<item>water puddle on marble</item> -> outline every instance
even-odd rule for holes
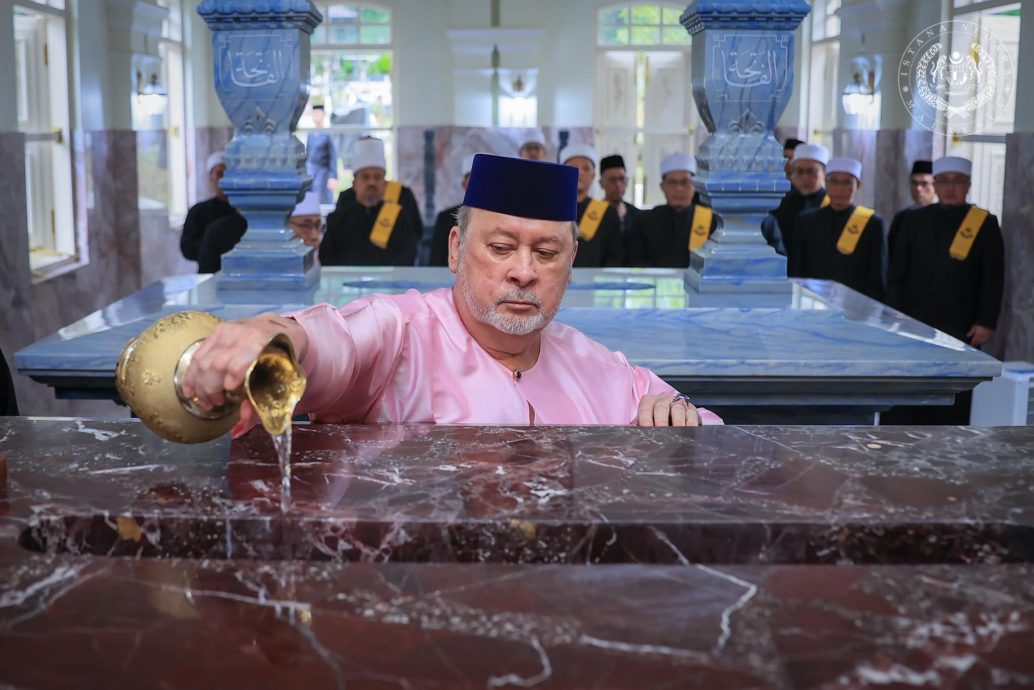
[[[290,423],[281,434],[270,434],[278,455],[278,462],[281,474],[281,514],[286,514],[290,508],[291,500],[291,464],[290,460],[292,440]]]

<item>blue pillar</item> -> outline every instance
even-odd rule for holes
[[[270,291],[282,293],[289,302],[293,292],[302,301],[318,284],[319,270],[314,261],[314,250],[295,237],[287,224],[290,211],[312,183],[306,172],[304,144],[293,134],[309,95],[310,41],[312,31],[323,19],[310,0],[204,0],[197,9],[212,31],[215,87],[221,103],[234,126],[235,133],[226,150],[227,171],[220,184],[232,204],[247,220],[249,228],[239,244],[222,258],[222,272],[216,277],[219,296],[227,301],[247,301],[260,294],[268,302]]]
[[[767,245],[759,228],[768,211],[775,208],[789,188],[783,169],[782,147],[773,136],[773,128],[788,103],[793,87],[794,31],[811,8],[804,0],[693,0],[680,18],[683,25],[692,36],[692,86],[697,109],[710,135],[700,148],[695,186],[725,222],[702,248],[692,253],[686,282],[699,293],[790,293],[791,285],[786,278],[786,260]]]

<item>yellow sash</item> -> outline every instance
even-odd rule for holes
[[[709,237],[713,216],[713,210],[704,206],[696,205],[691,222],[691,228],[689,246],[689,250],[696,250],[703,246]]]
[[[386,184],[385,196],[384,197],[385,201],[395,204],[399,203],[402,187],[401,183],[397,181],[388,181]]]
[[[855,251],[858,242],[867,224],[875,213],[874,209],[872,209],[860,206],[856,206],[843,229],[837,242],[836,247],[841,254],[850,255]]]
[[[949,249],[950,258],[961,261],[967,258],[983,223],[989,215],[988,211],[973,205],[968,211],[954,237]]]
[[[599,200],[591,199],[588,204],[579,221],[579,231],[582,238],[586,241],[592,241],[599,228],[601,222],[608,207],[607,202]]]
[[[378,214],[369,238],[370,242],[381,249],[386,249],[394,228],[401,209],[401,205],[386,200]]]
[[[830,198],[827,193],[823,199],[820,205],[821,209],[827,206],[831,203]]]

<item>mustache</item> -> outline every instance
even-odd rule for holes
[[[541,302],[537,296],[533,291],[516,288],[497,298],[495,305],[498,306],[505,302],[512,302],[516,301],[529,303],[537,307],[542,307]]]

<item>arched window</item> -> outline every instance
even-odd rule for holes
[[[314,125],[311,115],[311,105],[323,105],[327,114],[325,125],[333,136],[338,154],[338,190],[347,189],[351,183],[351,173],[346,167],[354,140],[370,134],[384,141],[390,177],[395,168],[393,94],[393,35],[391,10],[371,4],[315,2],[325,20],[313,33],[311,45],[311,87],[309,105],[299,123],[301,139]]]
[[[638,205],[652,206],[664,202],[659,186],[659,164],[663,156],[676,151],[695,153],[693,134],[697,121],[690,85],[690,36],[679,20],[685,4],[623,4],[602,9],[598,14],[597,39],[599,50],[597,69],[596,110],[596,145],[600,156],[618,153],[624,157],[630,182],[628,200]]]

